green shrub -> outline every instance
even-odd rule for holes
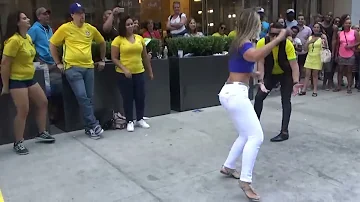
[[[151,39],[151,40],[146,47],[147,48],[147,52],[152,52],[154,54],[158,54],[160,53],[161,41],[157,39]]]
[[[226,37],[225,40],[225,44],[224,49],[225,51],[229,51],[231,44],[234,38],[232,37]]]
[[[170,38],[166,40],[169,52],[169,56],[177,56],[178,52],[178,50],[183,50],[184,54],[191,53],[195,56],[203,56],[212,55],[218,53],[222,53],[225,49],[226,42],[226,38],[221,37],[207,36],[205,37],[182,37]]]

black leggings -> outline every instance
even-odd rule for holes
[[[128,78],[123,74],[121,72],[118,84],[123,101],[124,113],[125,113],[126,121],[129,122],[134,120],[133,115],[133,103],[135,100],[136,115],[137,121],[141,120],[144,116],[145,102],[145,82],[144,73],[134,74],[133,73],[132,78]]]
[[[281,86],[280,90],[281,92],[282,114],[282,121],[281,132],[288,132],[288,127],[290,119],[292,107],[291,109],[291,96],[293,89],[293,80],[291,76],[292,75],[288,76],[286,75],[283,74],[279,75],[272,75],[264,79],[264,84],[267,89],[271,90],[279,81]],[[260,118],[263,107],[263,102],[266,97],[267,97],[268,93],[264,93],[259,88],[255,98],[254,108],[259,120]]]

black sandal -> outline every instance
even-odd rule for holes
[[[306,92],[302,91],[297,95],[301,96],[306,95]]]
[[[352,94],[352,90],[350,88],[348,91],[347,89],[347,94]]]
[[[317,97],[318,94],[314,92],[313,94],[312,92],[312,97]]]

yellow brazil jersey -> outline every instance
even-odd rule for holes
[[[222,35],[221,35],[217,32],[215,33],[211,36],[222,37],[227,37],[227,35],[226,34]]]
[[[236,37],[237,33],[237,32],[238,31],[235,30],[231,31],[228,35],[228,37],[232,37],[232,38]]]
[[[50,43],[56,46],[60,46],[63,45],[63,60],[65,68],[67,69],[73,66],[87,68],[93,68],[94,64],[92,58],[92,48],[91,50],[93,39],[98,43],[104,42],[104,39],[98,30],[93,26],[85,22],[82,27],[78,27],[72,22],[68,22],[59,27],[50,39]]]
[[[34,78],[35,68],[33,64],[34,58],[36,54],[36,51],[31,38],[27,33],[26,38],[23,37],[17,33],[16,33],[6,41],[5,40],[3,54],[6,56],[14,58],[11,64],[10,79],[15,80],[30,80]]]
[[[277,46],[271,50],[274,58],[274,67],[272,71],[272,74],[280,74],[284,73],[284,72],[279,65],[278,58],[279,46]],[[285,51],[286,51],[287,58],[289,61],[294,60],[298,59],[297,58],[295,49],[292,43],[289,39],[286,39]],[[256,48],[261,48],[265,46],[265,38],[261,38],[257,43]]]
[[[135,39],[135,43],[131,43],[127,38],[119,36],[117,37],[113,40],[111,45],[119,49],[120,54],[119,59],[120,57],[120,63],[129,70],[132,74],[136,74],[141,73],[145,71],[144,68],[142,61],[142,52],[145,47],[145,43],[143,37],[139,36],[141,35],[134,35]],[[123,72],[120,67],[116,67],[116,71],[120,73],[124,73]]]

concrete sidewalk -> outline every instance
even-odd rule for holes
[[[150,119],[151,130],[139,129],[133,133],[122,131],[106,131],[103,139],[97,141],[87,138],[82,131],[58,135],[56,144],[52,145],[40,144],[30,140],[25,143],[30,151],[29,156],[18,156],[12,150],[12,145],[0,146],[0,186],[6,202],[18,202],[22,201],[37,202],[148,202],[244,202],[248,201],[237,185],[237,181],[223,176],[219,172],[233,142],[237,136],[225,111],[220,107],[206,108],[201,112],[191,112],[177,113]],[[360,137],[360,110],[359,106],[360,92],[349,96],[345,91],[338,93],[320,91],[319,96],[315,98],[310,95],[293,98],[293,112],[290,127],[290,140],[282,143],[270,143],[269,139],[278,134],[281,121],[281,113],[280,96],[271,96],[266,100],[262,118],[262,123],[265,134],[265,140],[260,151],[254,174],[254,186],[261,195],[263,202],[360,202],[360,157],[359,153]]]

